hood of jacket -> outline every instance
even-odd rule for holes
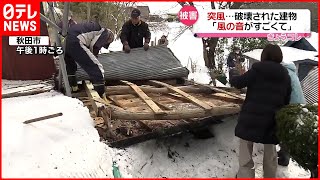
[[[294,63],[283,63],[285,62],[281,63],[286,69],[287,67],[287,70],[289,70],[295,73],[296,73],[297,69]]]

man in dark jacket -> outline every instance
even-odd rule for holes
[[[78,90],[77,82],[75,74],[77,69],[77,63],[86,71],[89,76],[94,88],[98,93],[101,97],[105,92],[104,79],[104,70],[102,64],[97,60],[97,56],[101,48],[103,47],[107,49],[114,39],[114,35],[111,30],[103,28],[96,22],[86,22],[88,23],[75,24],[71,26],[68,30],[68,35],[66,39],[66,46],[65,59],[67,72],[70,85],[73,92]]]
[[[227,64],[229,71],[229,82],[232,78],[233,77],[241,74],[241,69],[242,67],[241,63],[245,61],[245,60],[241,53],[239,48],[238,47],[234,47],[233,52],[230,53],[227,59]]]
[[[264,161],[263,159],[264,178],[274,178],[276,174],[277,164],[277,154],[275,145],[279,143],[276,137],[276,130],[275,113],[289,103],[291,91],[291,81],[287,70],[280,64],[283,58],[280,46],[268,44],[264,49],[261,55],[261,62],[254,64],[251,69],[242,75],[233,77],[230,82],[233,87],[240,88],[247,87],[246,99],[242,107],[235,131],[235,135],[240,138],[239,161],[239,166],[240,166],[237,177],[241,178],[245,177],[250,178],[254,178],[255,174],[254,169],[254,163],[252,159],[253,143],[260,143],[264,144]]]
[[[139,9],[133,9],[131,14],[131,18],[129,21],[125,22],[122,28],[120,36],[121,41],[123,45],[123,50],[127,53],[129,53],[131,48],[136,48],[143,47],[146,51],[149,49],[149,45],[151,37],[151,34],[147,23],[146,23],[140,19],[140,15],[141,13]],[[144,44],[143,42],[143,38],[145,39]]]

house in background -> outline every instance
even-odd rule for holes
[[[149,22],[160,22],[164,21],[164,18],[163,18],[159,15],[154,14],[153,16],[153,14],[149,16]]]
[[[311,37],[309,38],[302,38],[301,40],[297,41],[289,41],[282,46],[281,48],[283,55],[283,61],[289,63],[293,63],[297,66],[298,76],[301,82],[304,79],[313,68],[318,66],[318,33],[312,33]],[[248,60],[248,69],[250,69],[252,65],[253,64],[260,61],[260,57],[262,52],[262,49],[255,49],[255,50],[248,52],[244,53],[244,55]]]
[[[126,7],[125,12],[128,16],[126,17],[130,18],[132,10],[135,8],[139,9],[141,12],[141,16],[140,16],[142,20],[147,21],[149,21],[150,17],[150,11],[149,6],[138,6],[134,7]]]
[[[311,104],[318,103],[318,69],[316,66],[315,68],[311,70],[305,78],[301,81],[301,85],[303,90],[304,96],[308,104]]]
[[[2,78],[9,80],[43,80],[52,78],[56,72],[56,68],[55,66],[53,57],[48,55],[20,55],[16,50],[18,46],[9,46],[9,36],[3,36],[2,41]],[[48,36],[48,29],[47,25],[44,21],[40,21],[40,36]],[[44,8],[41,2],[40,13],[44,14]]]

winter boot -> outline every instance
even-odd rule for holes
[[[282,149],[278,152],[278,165],[284,166],[288,166],[290,161],[290,157],[289,153],[288,153]]]
[[[77,80],[75,75],[68,75],[68,78],[69,84],[71,88],[71,92],[74,93],[79,91],[79,86],[78,88]]]
[[[94,88],[94,90],[101,96],[99,97],[103,97],[103,95],[105,92],[105,85],[100,83],[101,84],[93,84]]]

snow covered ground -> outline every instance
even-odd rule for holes
[[[234,128],[236,124],[236,118],[225,119],[223,123],[210,128],[217,137],[205,140],[195,139],[189,134],[149,141],[120,150],[108,147],[105,143],[101,142],[87,108],[83,106],[82,102],[76,99],[67,97],[54,91],[31,96],[12,98],[2,100],[2,145],[3,149],[2,158],[3,177],[23,177],[27,178],[38,177],[112,177],[112,161],[117,161],[120,171],[124,177],[234,177],[237,169],[238,140],[234,135]],[[309,177],[309,174],[291,162],[289,167],[279,167],[278,177]],[[257,170],[257,177],[262,177],[262,145],[256,145],[254,153]],[[23,121],[33,118],[63,112],[63,116],[26,125]]]

